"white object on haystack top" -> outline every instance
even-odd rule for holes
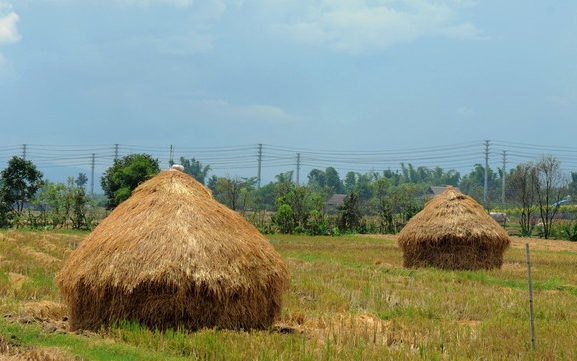
[[[171,170],[175,170],[179,171],[184,172],[184,166],[179,164],[175,164],[171,166]]]

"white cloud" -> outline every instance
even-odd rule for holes
[[[0,44],[7,43],[14,43],[18,42],[21,38],[17,30],[16,24],[19,20],[19,16],[15,12],[11,11],[11,6],[9,5],[0,3]]]
[[[325,45],[337,51],[355,54],[370,51],[377,51],[386,49],[397,44],[408,42],[424,37],[433,36],[445,36],[449,38],[469,39],[481,37],[481,32],[472,24],[457,20],[457,9],[465,6],[462,2],[451,0],[439,1],[417,0],[384,0],[380,1],[358,0],[317,0],[314,6],[308,7],[308,11],[291,17],[290,21],[276,25],[275,30],[286,33],[293,41],[305,43]]]

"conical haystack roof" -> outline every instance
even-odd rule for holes
[[[288,286],[288,272],[283,260],[266,238],[240,215],[214,200],[209,190],[189,175],[175,170],[163,172],[140,185],[129,198],[110,213],[69,257],[56,279],[57,283],[70,310],[70,325],[73,330],[80,329],[96,330],[124,319],[158,329],[181,328],[194,330],[205,327],[215,327],[235,329],[260,329],[270,327],[280,312],[282,293]]]
[[[405,267],[419,267],[432,266],[447,269],[486,269],[500,267],[503,261],[503,253],[510,244],[510,239],[507,232],[496,222],[489,215],[482,206],[472,198],[461,193],[452,187],[448,187],[445,191],[428,202],[422,211],[415,215],[400,232],[398,236],[398,244],[403,252],[403,262]]]

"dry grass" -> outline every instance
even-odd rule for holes
[[[132,324],[126,324],[93,334],[78,335],[67,331],[66,308],[52,279],[67,256],[68,246],[77,235],[50,234],[0,231],[0,264],[3,274],[0,278],[1,311],[5,318],[0,323],[0,356],[20,360],[27,353],[39,354],[60,353],[65,360],[333,360],[577,360],[574,336],[577,332],[575,302],[577,298],[577,250],[576,243],[513,238],[511,246],[505,253],[502,269],[471,271],[447,271],[434,268],[406,269],[394,236],[314,237],[273,236],[271,242],[286,261],[291,277],[291,287],[283,296],[283,307],[280,319],[271,330],[247,332],[206,329],[197,332],[175,331],[158,332]],[[531,350],[529,332],[525,248],[527,241],[531,246],[531,250],[536,318],[537,350]],[[59,259],[59,264],[41,264],[26,252],[19,252],[23,246]],[[41,243],[48,239],[55,248],[51,250]]]

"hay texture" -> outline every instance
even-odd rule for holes
[[[288,273],[284,261],[264,236],[240,215],[214,200],[209,190],[190,176],[177,170],[168,170],[141,184],[128,199],[111,212],[93,231],[69,257],[56,278],[56,282],[69,308],[71,330],[97,330],[123,320],[137,322],[150,328],[164,330],[168,328],[194,330],[202,328],[251,329],[264,329],[271,326],[280,313],[282,294],[288,286]]]
[[[415,268],[431,266],[443,269],[451,269],[468,270],[500,268],[503,263],[503,253],[511,243],[508,234],[497,222],[493,220],[483,207],[472,198],[463,194],[451,187],[447,187],[445,191],[428,202],[422,211],[415,215],[399,233],[397,242],[403,253],[403,266],[410,268]]]

